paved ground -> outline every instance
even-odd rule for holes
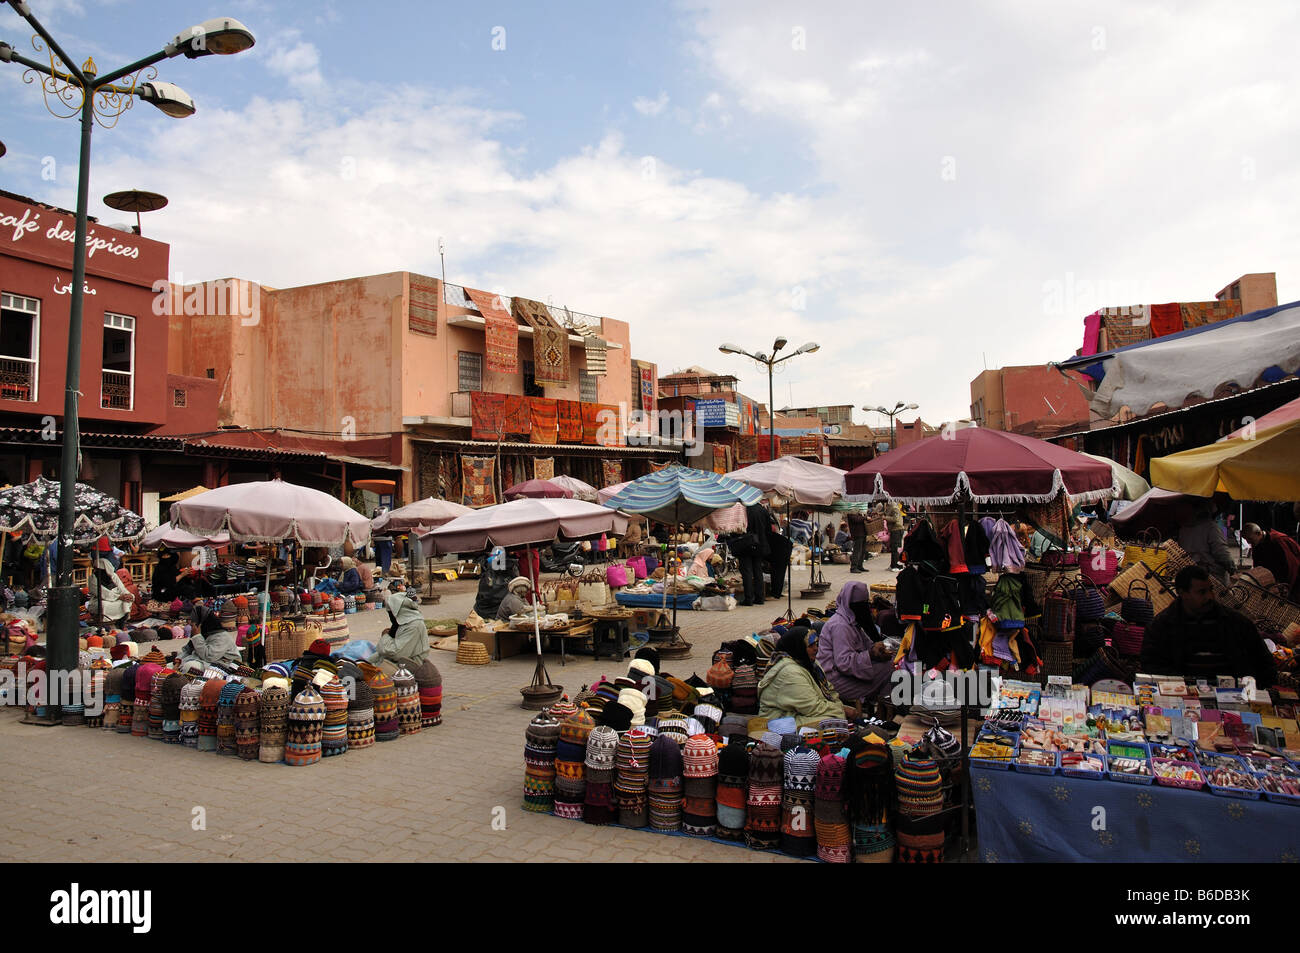
[[[531,680],[534,657],[522,656],[485,666],[458,665],[452,652],[433,653],[444,678],[443,725],[301,769],[260,764],[90,728],[40,728],[21,724],[18,710],[0,709],[0,796],[10,817],[23,816],[0,836],[0,861],[253,861],[289,859],[356,861],[641,861],[782,862],[790,859],[701,840],[582,824],[522,811],[523,731],[533,713],[521,710],[519,689]],[[682,677],[704,672],[717,645],[763,627],[785,609],[769,600],[765,605],[722,612],[680,612],[679,623],[695,650],[690,658],[665,664],[665,670]],[[553,679],[572,694],[602,674],[622,674],[625,666],[580,656],[562,667],[557,654],[545,657]],[[464,616],[473,603],[473,582],[439,584],[442,603],[425,607],[429,618]],[[833,595],[849,578],[875,582],[891,580],[886,557],[875,556],[866,576],[851,576],[846,566],[824,567]],[[388,620],[382,611],[349,616],[354,636],[373,638]],[[796,598],[808,571],[796,569],[795,608],[824,604]]]

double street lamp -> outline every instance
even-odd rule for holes
[[[907,410],[918,409],[919,405],[915,403],[905,403],[899,400],[891,410],[883,406],[869,407],[863,407],[862,410],[866,412],[877,412],[887,416],[890,422],[890,450],[894,449],[895,443],[895,417]]]
[[[788,344],[787,339],[780,335],[775,341],[770,355],[762,352],[754,353],[746,351],[734,344],[723,344],[718,348],[722,353],[743,355],[767,367],[769,379],[769,402],[768,406],[770,442],[770,459],[777,460],[774,420],[774,410],[773,381],[774,367],[801,354],[819,351],[819,344],[809,342],[784,357],[777,358],[776,354]]]
[[[75,669],[80,595],[72,584],[75,494],[79,457],[78,405],[87,242],[90,144],[95,121],[110,129],[137,97],[176,119],[193,115],[196,107],[190,96],[173,84],[157,80],[153,63],[183,55],[191,59],[212,55],[232,55],[253,47],[254,35],[240,22],[231,18],[213,18],[176,35],[163,49],[124,67],[101,75],[90,57],[79,68],[32,13],[27,0],[8,0],[9,5],[35,30],[31,45],[45,62],[19,54],[10,44],[0,40],[0,61],[27,67],[22,77],[27,84],[39,81],[47,109],[58,118],[80,117],[81,130],[62,445],[56,586],[50,590],[47,613],[47,664],[51,674]],[[51,697],[52,715],[57,715],[59,700]]]

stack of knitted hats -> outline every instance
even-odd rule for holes
[[[687,718],[679,712],[671,710],[657,716],[655,720],[655,726],[659,734],[668,736],[680,746],[684,745],[689,736],[687,728]]]
[[[651,828],[662,831],[676,831],[681,829],[683,809],[683,759],[681,747],[673,737],[660,733],[653,738],[649,754],[648,811]]]
[[[373,692],[373,708],[375,723],[375,736],[377,741],[394,741],[400,734],[400,725],[398,715],[398,700],[397,691],[393,681],[380,668],[364,663],[358,664]]]
[[[639,727],[645,724],[648,701],[644,693],[637,688],[625,687],[620,690],[617,702],[629,709],[632,714],[631,723],[632,727]]]
[[[749,755],[744,745],[738,739],[722,749],[719,755],[716,791],[717,817],[716,833],[719,838],[738,841],[743,839],[746,820],[746,807],[749,765]]]
[[[218,710],[221,696],[226,684],[225,679],[210,679],[204,683],[200,698],[199,733],[197,748],[201,751],[218,751],[217,734]]]
[[[765,742],[760,742],[749,751],[749,764],[745,834],[746,843],[752,849],[768,849],[778,847],[780,840],[783,768],[783,759],[779,748]]]
[[[421,709],[421,723],[423,728],[433,727],[441,724],[441,713],[443,686],[440,672],[431,660],[425,659],[413,672],[416,679]]]
[[[600,713],[601,724],[608,727],[621,734],[632,727],[633,714],[631,709],[617,701],[607,701]]]
[[[715,742],[707,734],[701,733],[689,737],[682,750],[683,768],[683,804],[682,829],[685,833],[697,836],[712,836],[716,827],[716,798],[718,767],[718,751]]]
[[[618,823],[626,827],[645,827],[648,821],[649,754],[652,743],[652,736],[642,728],[632,728],[619,738],[615,757],[616,774],[614,785],[615,800],[618,810]]]
[[[718,734],[720,724],[723,718],[723,711],[717,705],[704,701],[700,701],[693,708],[692,715],[702,726],[705,734]]]
[[[588,735],[584,768],[585,793],[583,818],[586,823],[597,825],[608,824],[614,819],[614,800],[613,787],[616,769],[615,764],[618,735],[613,728],[602,725],[593,728]]]
[[[729,706],[730,694],[734,680],[734,671],[726,659],[718,659],[708,670],[706,674],[707,685],[711,688],[718,697],[717,705],[726,710]]]
[[[216,733],[217,737],[217,750],[219,754],[237,754],[237,737],[234,704],[244,687],[239,680],[230,680],[222,689],[218,704]]]
[[[816,751],[804,744],[785,752],[780,845],[783,852],[796,856],[813,856],[816,852],[815,825],[815,785],[820,759]]]
[[[845,759],[837,754],[827,752],[821,759],[817,772],[814,813],[818,857],[824,861],[834,863],[848,863],[850,859],[851,832],[846,810],[844,786]]]
[[[103,702],[105,694],[106,669],[110,666],[106,663],[92,664],[88,676],[83,676],[87,699],[95,701],[94,707],[98,708],[99,714],[88,713],[84,714],[84,724],[88,727],[103,727]]]
[[[191,679],[182,689],[179,706],[180,724],[180,741],[183,746],[197,749],[201,695],[204,683],[198,679]]]
[[[265,763],[278,763],[284,760],[288,729],[289,689],[284,684],[265,685],[259,701],[259,746],[258,761]]]
[[[121,690],[123,682],[124,666],[110,669],[106,672],[104,686],[104,713],[102,725],[105,730],[117,731],[120,716]]]
[[[181,739],[180,701],[182,692],[190,680],[185,676],[173,672],[161,682],[159,695],[161,707],[163,740],[168,743],[180,743]]]
[[[400,734],[409,734],[418,732],[421,727],[421,709],[417,683],[413,674],[404,666],[398,668],[392,678],[397,694],[397,709]]]
[[[321,740],[326,712],[324,701],[313,685],[308,684],[295,698],[288,711],[288,730],[285,748],[285,762],[292,766],[305,766],[317,763],[321,757]]]
[[[938,863],[943,861],[944,831],[942,809],[943,800],[942,779],[938,763],[928,758],[914,756],[909,751],[895,768],[895,785],[897,790],[899,815],[896,823],[897,857],[900,863]]]
[[[847,720],[840,718],[830,718],[819,721],[819,734],[822,744],[831,749],[838,749],[844,745],[852,732],[853,726]]]
[[[236,629],[238,624],[238,610],[235,604],[234,600],[227,600],[221,604],[219,611],[219,619],[222,628],[228,631],[232,631]],[[247,601],[245,598],[245,616]]]
[[[741,714],[758,714],[758,679],[756,673],[755,666],[751,664],[741,664],[736,666],[731,689],[731,702],[729,710]]]
[[[555,759],[555,812],[557,816],[582,820],[586,790],[584,761],[586,757],[588,738],[595,725],[594,721],[585,709],[576,709],[561,721]],[[552,716],[557,715],[553,707]]]
[[[237,696],[234,704],[236,743],[236,753],[240,759],[249,761],[258,760],[260,751],[260,693],[249,687],[245,687]]]
[[[322,733],[322,757],[328,757],[344,754],[348,749],[348,702],[347,691],[341,680],[336,676],[318,689],[324,703],[326,712]]]
[[[167,678],[175,673],[170,668],[162,667],[152,675],[150,687],[146,729],[148,739],[161,741],[164,737],[163,722],[163,700],[162,687]],[[179,698],[178,693],[176,699],[178,707]],[[179,717],[177,712],[177,722]]]
[[[121,672],[121,678],[119,692],[118,722],[115,729],[117,733],[133,734],[134,716],[135,682],[138,664],[130,663],[116,670]]]
[[[371,747],[375,742],[374,694],[369,683],[363,679],[354,679],[352,683],[353,697],[348,701],[347,716],[347,727],[348,747],[352,750]]]
[[[159,661],[144,661],[135,669],[135,701],[131,731],[132,737],[148,737],[148,732],[153,676],[162,669],[162,655],[155,650],[146,656],[147,660],[157,653]],[[159,730],[161,727],[161,720],[159,711]]]
[[[655,676],[653,680],[653,696],[651,700],[650,707],[656,715],[666,714],[674,710],[674,687],[664,676]]]
[[[850,753],[846,767],[846,801],[852,826],[853,854],[855,863],[892,863],[895,847],[895,837],[891,823],[894,773],[887,744],[881,736],[854,734],[848,744]]]
[[[537,813],[553,813],[555,798],[555,760],[559,737],[560,724],[549,712],[543,711],[530,722],[525,731],[525,780],[523,806],[524,810]]]

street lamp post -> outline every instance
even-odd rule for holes
[[[26,0],[8,0],[9,5],[36,31],[31,45],[48,63],[20,55],[10,44],[0,41],[0,62],[13,62],[27,68],[22,78],[29,84],[38,80],[49,111],[58,118],[79,117],[81,126],[78,183],[61,460],[57,577],[49,592],[46,624],[49,685],[61,684],[54,674],[76,668],[80,598],[72,583],[76,483],[79,463],[79,425],[78,412],[88,217],[89,172],[91,136],[95,121],[110,129],[138,97],[177,119],[194,114],[194,102],[184,91],[170,83],[156,81],[153,64],[182,54],[188,58],[239,53],[255,45],[253,34],[240,22],[230,18],[214,18],[180,33],[156,53],[100,77],[91,57],[79,69],[32,13]],[[50,721],[57,723],[60,699],[48,698]]]
[[[890,450],[894,449],[895,443],[895,422],[894,418],[902,412],[908,410],[916,409],[920,406],[915,403],[905,403],[899,400],[891,410],[882,406],[870,407],[862,407],[863,412],[877,412],[887,416],[890,422]]]
[[[786,337],[780,336],[775,341],[770,356],[761,352],[752,353],[732,344],[723,344],[718,348],[722,353],[743,355],[767,367],[769,380],[769,441],[770,459],[777,459],[774,420],[774,367],[804,353],[812,353],[819,350],[819,345],[810,341],[795,351],[781,358],[777,358],[776,354],[788,343]]]

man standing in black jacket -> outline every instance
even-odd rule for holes
[[[771,515],[764,505],[757,503],[746,507],[747,523],[747,532],[733,540],[730,545],[731,550],[737,557],[743,582],[743,599],[741,605],[762,605],[765,600],[764,594],[763,571],[765,561],[770,554],[768,539]]]
[[[867,520],[864,514],[855,510],[850,511],[846,519],[848,523],[850,536],[852,540],[852,553],[850,563],[850,573],[856,573],[865,572],[863,565],[866,553]]]
[[[1179,600],[1162,612],[1147,626],[1141,653],[1141,665],[1145,673],[1191,676],[1210,679],[1217,675],[1253,676],[1259,688],[1270,688],[1276,681],[1276,663],[1254,624],[1244,616],[1216,603],[1208,572],[1199,566],[1189,566],[1180,571],[1174,580]]]

